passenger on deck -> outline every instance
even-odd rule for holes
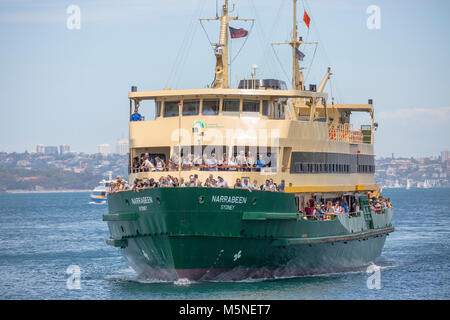
[[[281,180],[281,182],[278,186],[277,188],[279,192],[284,192],[285,190],[285,180],[283,180],[285,179]]]
[[[168,186],[168,182],[166,178],[162,176],[161,176],[159,180],[159,187],[166,187]]]
[[[310,219],[314,218],[316,209],[315,208],[315,201],[314,199],[310,199],[309,201],[309,205],[306,209],[305,207],[305,214],[308,219]]]
[[[274,184],[273,179],[270,179],[269,187],[269,191],[275,192],[277,191],[277,187],[275,183]]]
[[[158,157],[155,158],[156,164],[156,170],[159,171],[164,171],[164,169],[166,166],[165,162],[160,158]]]
[[[227,170],[232,171],[236,171],[237,169],[238,162],[237,164],[236,159],[236,157],[232,156],[231,156],[229,161],[228,163],[229,169]]]
[[[390,201],[390,198],[385,199],[387,200],[387,208],[392,208],[392,205]]]
[[[251,151],[248,151],[248,153],[246,161],[248,167],[248,171],[251,171],[251,168],[253,168],[255,164],[256,160]]]
[[[218,176],[218,181],[216,185],[216,187],[221,188],[228,188],[228,184],[227,183],[223,178],[224,177]]]
[[[189,155],[183,158],[182,163],[182,168],[184,171],[189,170],[193,165],[192,158],[192,154],[189,154]]]
[[[155,178],[150,178],[149,184],[150,188],[156,188],[158,187],[158,183],[153,179]]]
[[[332,201],[328,201],[326,207],[326,209],[327,213],[332,214],[336,213],[335,212],[334,207],[332,203]]]
[[[226,168],[228,164],[227,157],[226,153],[225,152],[222,156],[222,158],[218,160],[218,163],[219,171],[224,171],[228,169]]]
[[[138,109],[136,108],[135,107],[134,113],[131,115],[130,120],[131,121],[142,121],[142,116],[138,113]]]
[[[168,166],[168,170],[171,171],[178,171],[178,163],[176,163],[173,161],[171,160],[173,159],[169,159]]]
[[[184,180],[184,178],[180,178],[180,183],[179,187],[187,187],[188,185]]]
[[[262,155],[258,155],[258,158],[254,165],[256,168],[256,170],[254,171],[260,172],[262,167],[266,166],[265,165],[265,164],[264,160],[261,160]]]
[[[218,164],[215,153],[212,153],[211,156],[211,158],[207,159],[207,161],[206,163],[209,169],[209,171],[216,171],[217,169],[217,162]]]
[[[202,158],[199,154],[195,154],[193,162],[196,167],[200,167],[202,164]]]
[[[339,201],[336,201],[335,209],[335,213],[339,214],[344,213],[344,210],[342,206],[341,206]]]
[[[242,189],[242,184],[240,179],[238,178],[237,177],[236,182],[234,185],[234,188],[237,189]]]
[[[143,169],[145,171],[155,171],[155,167],[152,159],[149,159],[149,155],[147,153],[144,158],[144,160],[140,168],[141,170]]]
[[[248,189],[246,190],[252,191],[252,187],[248,179],[246,178],[243,179],[242,188],[244,189]]]
[[[344,198],[342,205],[342,206],[344,213],[348,213],[349,211],[348,205],[346,199]]]
[[[207,187],[215,187],[216,185],[215,180],[212,175],[212,173],[205,181],[204,186]]]
[[[360,207],[359,202],[356,198],[355,200],[354,209],[356,213],[359,213],[360,211]]]
[[[239,154],[236,158],[237,165],[241,168],[242,168],[246,167],[247,163],[246,165],[246,159],[245,154],[243,150],[241,150]]]
[[[270,180],[266,179],[265,183],[262,188],[262,190],[266,191],[270,191]]]

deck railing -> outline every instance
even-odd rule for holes
[[[229,171],[252,172],[273,172],[277,167],[265,166],[252,166],[246,165],[217,165],[213,166],[205,165],[181,165],[181,171],[190,171],[194,170],[201,171]],[[147,168],[135,168],[129,167],[129,173],[152,172],[157,172],[178,171],[178,165],[168,165],[163,167]]]
[[[363,212],[364,211],[360,211],[358,212],[336,213],[316,213],[313,215],[308,215],[300,212],[300,216],[302,219],[316,221],[328,221],[335,220],[337,216],[342,214],[346,215],[350,218],[356,217],[360,217]],[[373,209],[368,208],[369,211],[372,211],[377,214],[384,214],[386,210],[382,208],[373,210]]]
[[[360,131],[353,131],[353,125],[351,124],[336,124],[332,123],[330,124],[329,125],[329,139],[331,140],[348,142],[353,143],[363,143],[363,133]]]

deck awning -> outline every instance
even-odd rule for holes
[[[213,97],[240,96],[238,97],[281,98],[327,98],[327,94],[308,91],[288,90],[258,89],[228,89],[206,88],[204,89],[197,89],[175,90],[168,89],[157,91],[152,91],[130,92],[128,95],[129,99],[146,100],[151,100],[161,98],[181,98],[179,99],[188,98]]]
[[[373,112],[373,105],[369,104],[336,104],[332,105],[327,105],[327,110],[345,111],[356,112],[367,112],[372,114]],[[324,109],[323,105],[317,105],[315,110],[322,110]],[[308,108],[310,107],[307,106],[303,107],[300,108],[310,109]]]

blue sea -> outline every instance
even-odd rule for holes
[[[385,197],[390,197],[395,209],[393,221],[396,231],[388,237],[382,254],[376,264],[379,269],[376,280],[372,280],[375,273],[359,272],[286,279],[232,282],[191,282],[187,281],[163,282],[156,280],[139,280],[116,248],[106,246],[105,240],[109,235],[107,226],[101,216],[107,212],[106,205],[89,205],[89,193],[0,194],[0,299],[314,299],[450,299],[450,188],[436,189],[387,189],[382,192]]]

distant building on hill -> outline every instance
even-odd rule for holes
[[[109,148],[109,144],[101,144],[97,145],[97,152],[103,155],[108,155],[110,153]]]
[[[449,159],[449,151],[447,150],[443,150],[445,151],[441,151],[441,161],[443,162],[447,162]]]
[[[70,146],[68,145],[60,145],[59,150],[60,150],[60,154],[62,155],[68,153],[70,153]]]
[[[45,146],[44,149],[44,153],[48,155],[58,155],[58,147],[56,146]]]
[[[129,151],[129,143],[127,139],[120,139],[116,141],[116,153],[120,155],[124,155],[128,153]]]
[[[45,153],[45,145],[41,144],[37,144],[36,147],[36,153],[41,153],[41,154]]]

